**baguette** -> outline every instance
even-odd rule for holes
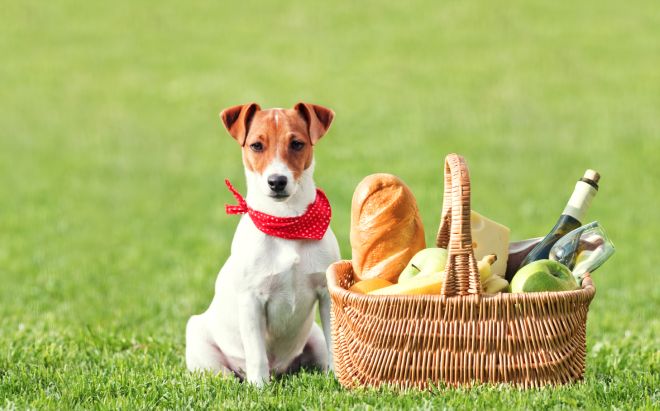
[[[396,176],[381,173],[368,176],[359,183],[354,193],[352,201],[351,228],[350,239],[352,251],[352,261],[356,281],[374,278],[381,278],[394,283],[412,257],[419,251],[425,248],[424,230],[415,198],[410,189]]]

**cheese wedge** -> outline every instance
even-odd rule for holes
[[[476,259],[480,260],[485,256],[492,254],[496,255],[497,259],[491,268],[493,274],[503,278],[505,274],[507,265],[509,244],[510,229],[505,226],[487,218],[474,211],[471,211],[471,231],[473,247]]]

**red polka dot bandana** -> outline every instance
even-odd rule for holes
[[[321,240],[328,228],[331,217],[331,206],[326,196],[322,190],[317,189],[317,195],[315,201],[309,205],[305,213],[297,217],[278,217],[259,212],[249,207],[244,199],[227,179],[225,183],[238,202],[238,205],[226,205],[226,214],[248,214],[258,229],[266,234],[286,239],[306,239]]]

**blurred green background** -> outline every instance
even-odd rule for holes
[[[468,408],[476,403],[460,402],[469,395],[494,407],[527,404],[538,406],[649,406],[658,399],[660,289],[657,285],[660,184],[660,10],[657,1],[513,2],[270,2],[53,2],[1,0],[0,17],[0,407],[203,407],[229,396],[236,402],[219,404],[238,408],[251,405],[320,406],[382,405],[385,397],[393,407],[429,404]],[[593,276],[598,291],[589,315],[587,384],[531,393],[486,388],[437,396],[342,392],[331,379],[312,375],[288,378],[262,393],[210,376],[189,376],[184,370],[184,326],[189,315],[203,311],[211,300],[216,273],[226,258],[238,218],[224,214],[224,203],[234,201],[222,182],[227,177],[244,190],[240,149],[222,128],[218,115],[223,107],[253,101],[267,107],[291,107],[300,100],[332,107],[337,114],[330,132],[316,147],[316,182],[327,192],[334,209],[333,227],[345,258],[350,258],[349,230],[350,200],[356,184],[369,173],[388,172],[402,177],[417,196],[430,244],[437,229],[442,198],[442,163],[447,152],[464,154],[471,170],[474,209],[512,228],[513,240],[542,235],[554,224],[576,181],[587,167],[602,173],[601,187],[587,218],[600,221],[618,248],[616,255]]]

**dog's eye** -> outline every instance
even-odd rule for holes
[[[253,151],[258,152],[264,151],[263,150],[263,145],[261,142],[257,142],[252,144],[251,143],[250,147]]]
[[[302,150],[305,145],[305,143],[301,141],[295,140],[290,143],[291,150],[292,148],[294,151],[298,151]]]

